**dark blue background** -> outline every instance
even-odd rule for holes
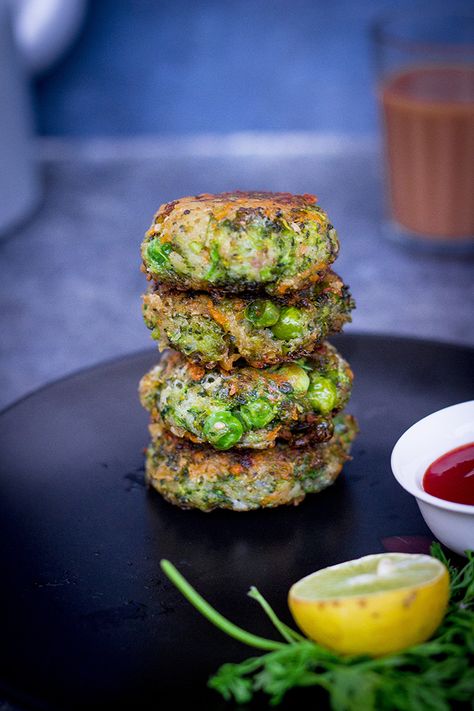
[[[413,7],[414,2],[379,0],[91,0],[86,21],[80,36],[63,61],[35,83],[38,130],[43,134],[108,135],[155,133],[223,132],[241,130],[312,130],[370,134],[378,127],[368,30],[371,20],[387,10]],[[453,8],[453,2],[436,0],[436,5]]]

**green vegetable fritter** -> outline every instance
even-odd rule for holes
[[[337,256],[338,250],[337,234],[324,211],[316,205],[316,197],[309,195],[293,195],[286,193],[236,192],[213,195],[207,194],[182,198],[161,206],[142,244],[143,269],[150,278],[169,287],[201,290],[218,289],[233,292],[264,290],[269,294],[278,295],[305,288],[320,279]]]
[[[221,508],[243,511],[286,504],[299,504],[308,493],[316,493],[333,483],[348,458],[351,443],[357,432],[357,424],[350,415],[338,415],[335,419],[334,437],[327,442],[307,447],[293,447],[287,444],[278,443],[274,448],[264,451],[234,449],[224,452],[217,452],[205,445],[194,444],[162,431],[159,425],[151,426],[152,440],[147,452],[146,468],[147,480],[168,501],[183,508],[195,508],[205,511]]]
[[[330,344],[324,343],[312,356],[297,362],[261,369],[245,366],[235,368],[230,372],[218,370],[206,371],[203,367],[190,363],[181,355],[175,352],[167,353],[158,365],[143,377],[140,384],[140,395],[143,406],[150,411],[154,422],[162,422],[175,436],[187,438],[195,442],[207,442],[216,449],[225,450],[231,447],[265,449],[274,445],[279,438],[289,441],[297,447],[331,438],[333,416],[344,407],[349,398],[352,382],[352,373],[347,363]]]
[[[231,369],[235,361],[242,356],[253,367],[262,367],[309,355],[328,334],[340,331],[345,323],[351,320],[350,313],[354,305],[348,289],[337,275],[329,271],[321,281],[308,290],[283,297],[261,298],[216,293],[172,291],[157,288],[144,295],[143,311],[144,319],[161,349],[169,347],[177,349],[194,362],[199,362],[208,367],[219,365],[227,370]]]

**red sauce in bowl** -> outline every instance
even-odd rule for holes
[[[452,450],[440,457],[431,464],[426,471],[423,478],[423,489],[428,493],[438,498],[462,504],[474,505],[474,441]]]

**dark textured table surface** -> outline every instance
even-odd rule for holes
[[[226,705],[204,682],[225,661],[239,662],[256,652],[211,627],[160,573],[159,559],[168,558],[224,616],[254,633],[274,639],[276,634],[258,606],[244,594],[255,584],[283,621],[292,624],[285,597],[292,583],[314,570],[367,554],[388,551],[427,552],[432,539],[413,498],[399,486],[390,471],[390,451],[401,433],[415,420],[454,402],[474,396],[474,365],[470,349],[411,339],[340,335],[336,343],[358,374],[349,408],[361,427],[352,449],[353,458],[335,485],[297,506],[243,513],[183,511],[145,489],[143,461],[147,417],[136,396],[136,382],[154,361],[152,349],[75,375],[24,400],[0,417],[0,569],[3,575],[0,590],[0,695],[23,702],[26,711],[148,711],[187,708],[210,711],[238,711],[235,704]],[[314,689],[302,696],[290,694],[280,711],[308,708],[329,709]],[[262,699],[247,711],[269,707]]]
[[[139,243],[159,203],[181,195],[241,188],[314,192],[340,233],[341,251],[335,268],[350,285],[358,304],[350,330],[398,334],[474,344],[473,304],[474,300],[473,262],[466,257],[443,257],[409,251],[382,238],[383,205],[380,162],[376,144],[368,140],[317,134],[236,134],[219,137],[69,141],[47,140],[37,145],[44,176],[44,199],[41,208],[11,235],[0,240],[0,283],[2,347],[0,365],[0,405],[6,405],[36,387],[85,366],[146,347],[152,343],[140,315],[140,296],[146,282],[139,270]]]

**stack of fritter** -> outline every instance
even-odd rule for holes
[[[151,443],[147,452],[147,480],[168,500],[184,508],[246,510],[300,502],[307,493],[319,491],[333,482],[341,469],[357,429],[353,417],[339,414],[349,399],[352,381],[350,366],[324,337],[342,329],[355,305],[345,284],[330,268],[338,253],[337,234],[313,196],[281,193],[236,192],[183,198],[161,206],[142,244],[143,268],[151,285],[142,305],[145,320],[160,348],[173,347],[140,382],[141,404],[151,413]]]

